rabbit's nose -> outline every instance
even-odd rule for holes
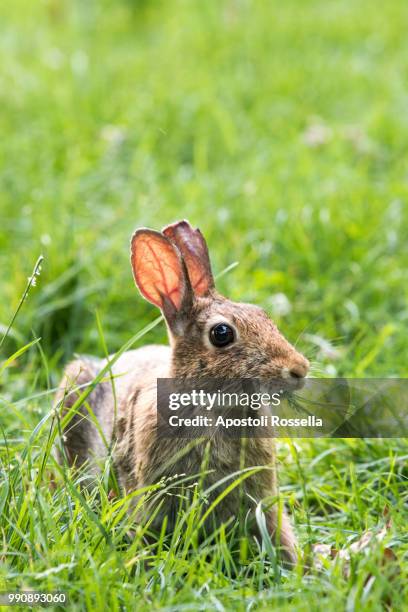
[[[301,359],[298,359],[290,365],[289,370],[289,376],[293,378],[303,378],[307,375],[309,368],[309,361],[305,358],[302,357]]]

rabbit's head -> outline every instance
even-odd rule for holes
[[[302,355],[285,339],[265,312],[256,305],[232,302],[220,295],[215,289],[206,242],[198,229],[193,229],[187,221],[181,221],[164,228],[161,233],[148,229],[139,229],[133,234],[131,246],[131,260],[135,282],[146,299],[160,308],[166,321],[173,353],[172,362],[172,376],[176,377],[253,378],[302,378],[306,376],[309,366],[308,360]]]

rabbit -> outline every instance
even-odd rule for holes
[[[125,493],[135,491],[169,476],[199,473],[208,440],[201,440],[184,454],[185,440],[174,438],[160,439],[157,433],[157,378],[221,377],[302,379],[308,374],[309,362],[281,334],[265,312],[256,305],[233,302],[216,292],[206,241],[199,229],[194,229],[187,220],[182,220],[168,226],[160,232],[144,228],[136,230],[131,240],[131,263],[135,282],[143,297],[161,310],[168,330],[169,346],[150,345],[124,353],[111,368],[113,380],[104,380],[96,385],[84,403],[70,421],[64,432],[60,461],[67,460],[70,466],[87,466],[88,472],[96,474],[107,455],[107,448],[112,445],[113,459],[120,485]],[[206,485],[210,485],[245,467],[262,466],[269,468],[252,475],[244,481],[246,503],[252,511],[261,500],[276,498],[277,488],[274,440],[259,437],[246,439],[244,467],[242,463],[241,443],[240,439],[216,437],[212,442],[208,458]],[[74,405],[83,387],[90,383],[106,363],[106,359],[80,358],[67,365],[56,399],[64,412]],[[296,564],[298,557],[297,542],[286,510],[278,511],[276,503],[265,510],[267,528],[288,564]],[[214,509],[214,520],[218,524],[237,516],[241,498],[236,487]],[[152,527],[160,527],[166,514],[170,531],[174,525],[179,505],[178,497],[166,496],[166,503],[155,517]],[[90,407],[99,423],[99,428],[88,417]]]

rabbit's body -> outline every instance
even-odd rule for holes
[[[215,508],[210,518],[211,524],[225,522],[238,515],[243,499],[247,510],[254,510],[258,502],[272,500],[277,493],[274,444],[272,439],[255,437],[242,440],[217,434],[211,438],[209,449],[207,439],[199,439],[186,450],[186,440],[177,437],[165,438],[159,436],[157,429],[157,378],[188,379],[192,377],[223,378],[241,378],[302,377],[307,373],[308,363],[283,337],[264,312],[256,306],[231,302],[215,292],[206,245],[198,230],[194,230],[184,221],[164,229],[163,234],[149,230],[138,230],[132,240],[132,264],[136,282],[144,296],[162,309],[169,331],[171,347],[153,345],[125,353],[112,367],[112,379],[99,383],[88,397],[88,403],[97,419],[102,432],[86,417],[89,408],[82,406],[65,431],[65,453],[70,464],[79,466],[88,461],[94,473],[107,456],[108,448],[112,446],[114,461],[122,488],[126,492],[134,491],[168,477],[184,474],[193,476],[199,473],[206,455],[205,487],[208,487],[245,468],[260,466],[266,467],[245,479],[241,487],[233,488]],[[57,398],[67,411],[74,403],[81,391],[65,392],[71,387],[89,384],[107,362],[86,359],[74,361],[68,366]],[[279,542],[286,557],[291,563],[296,561],[296,541],[286,514],[282,513],[279,520],[276,505],[266,504],[266,523],[272,536],[279,530]],[[166,514],[169,530],[174,526],[180,502],[178,496],[170,496],[155,518],[153,526],[160,528]],[[229,481],[211,491],[210,502],[228,485]]]
[[[65,435],[65,450],[70,464],[80,465],[87,463],[88,471],[94,475],[100,471],[107,456],[110,445],[114,441],[114,462],[121,487],[126,492],[138,490],[161,479],[184,474],[199,475],[208,440],[204,439],[193,445],[187,454],[182,453],[186,440],[176,438],[160,439],[156,436],[157,409],[156,400],[157,378],[167,378],[172,376],[171,347],[159,345],[151,345],[124,354],[112,367],[115,389],[114,396],[111,381],[98,384],[87,399],[90,408],[98,420],[103,436],[88,418],[89,410],[81,408],[80,414],[75,415]],[[254,438],[246,439],[244,454],[241,439],[218,436],[212,442],[206,466],[205,488],[246,468],[265,466],[265,470],[244,480],[244,498],[254,500],[247,505],[254,510],[256,502],[277,495],[274,442],[270,439]],[[69,388],[89,385],[105,364],[105,360],[77,359],[68,366],[60,388],[59,402],[68,390],[64,404],[66,409],[70,408],[78,397],[77,392],[70,392]],[[209,526],[226,522],[236,516],[242,497],[242,488],[235,488],[217,505],[208,522]],[[179,504],[179,496],[169,497],[165,509],[156,515],[152,528],[160,529],[164,516],[168,518],[168,529],[172,530],[176,521]],[[295,539],[285,513],[281,517],[281,544],[291,551],[289,557],[293,562]],[[273,506],[267,513],[271,533],[276,526],[276,510]],[[217,487],[208,498],[210,503],[222,490]]]
[[[111,368],[112,379],[108,376],[92,390],[87,400],[90,411],[84,404],[73,417],[64,433],[64,451],[70,464],[74,464],[79,467],[88,462],[91,474],[98,473],[108,454],[109,449],[117,438],[116,431],[118,427],[126,433],[126,440],[130,443],[129,417],[133,416],[133,409],[135,397],[144,390],[148,391],[156,385],[157,378],[169,376],[171,349],[163,345],[150,345],[140,349],[129,351],[123,354]],[[70,363],[67,367],[56,397],[57,404],[63,404],[65,411],[72,407],[81,393],[93,380],[106,364],[106,360],[86,357],[82,357]],[[156,417],[151,415],[149,408],[150,401],[146,401],[146,421],[150,416],[155,423]],[[91,410],[98,421],[100,431],[89,416]]]

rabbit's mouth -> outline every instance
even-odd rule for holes
[[[284,393],[288,393],[302,389],[305,385],[306,381],[305,377],[282,376],[284,377],[280,377],[273,381],[273,385],[280,388]]]
[[[294,389],[302,389],[304,386],[307,378],[306,377],[298,378],[291,376],[290,378],[286,378],[284,379],[289,388]]]
[[[266,392],[272,397],[276,393],[280,398],[285,399],[289,398],[298,391],[299,391],[307,384],[305,379],[284,378],[277,376],[273,377],[263,377],[257,380],[255,386],[257,391]]]

